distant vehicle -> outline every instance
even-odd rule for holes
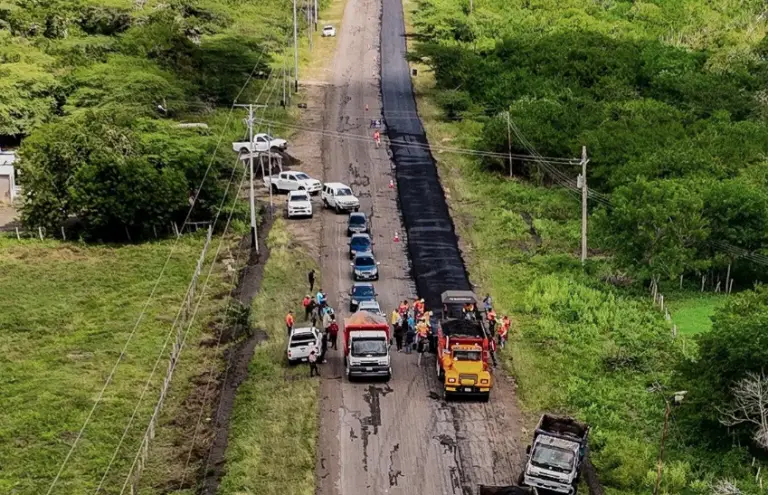
[[[370,234],[370,226],[366,214],[361,212],[354,212],[349,214],[348,222],[347,235],[351,236],[356,233],[365,233]]]
[[[336,35],[336,31],[334,26],[331,25],[327,25],[323,27],[322,32],[322,36],[325,37],[335,37]]]
[[[533,487],[539,490],[561,494],[572,495],[576,494],[586,450],[589,431],[589,426],[571,417],[561,417],[545,414],[540,419],[534,433],[533,444],[528,446],[527,451],[528,456],[526,465],[519,481],[521,485]]]
[[[377,294],[372,283],[364,282],[355,282],[351,288],[349,293],[350,297],[349,310],[353,312],[357,311],[360,303],[367,301],[375,300]]]
[[[288,218],[303,216],[307,216],[311,218],[313,215],[313,211],[310,197],[308,193],[304,191],[290,191],[286,204],[286,213]]]
[[[366,300],[368,301],[363,301],[359,303],[358,308],[359,311],[367,311],[382,317],[387,317],[382,311],[379,304],[376,300]]]
[[[338,214],[342,211],[358,211],[360,207],[359,199],[352,193],[351,188],[341,183],[324,183],[321,195],[324,205],[328,208],[333,208]]]
[[[320,181],[311,177],[306,173],[298,171],[290,171],[286,172],[281,172],[275,175],[264,177],[263,181],[266,187],[271,187],[274,193],[292,191],[305,191],[311,194],[316,195],[322,189],[322,185]]]
[[[323,357],[319,354],[322,350],[322,341],[320,333],[318,329],[313,327],[303,327],[301,328],[294,328],[291,333],[288,340],[287,357],[289,364],[293,364],[299,362],[307,362],[311,351],[314,348],[318,354],[318,361]]]
[[[256,152],[281,151],[285,151],[288,145],[286,140],[280,138],[276,138],[264,133],[254,135],[252,144],[246,141],[242,142],[232,142],[232,149],[236,152],[247,154]]]
[[[367,280],[379,280],[379,274],[378,267],[381,263],[376,261],[372,253],[368,252],[365,252],[356,254],[350,266],[352,267],[352,273],[354,281]]]
[[[375,315],[366,311],[358,311],[344,321],[343,345],[345,354],[344,358],[345,372],[349,380],[355,377],[383,377],[388,380],[391,378],[392,372],[389,353],[390,327],[386,318]]]
[[[349,242],[349,255],[350,259],[354,259],[355,255],[358,253],[369,252],[373,253],[373,243],[369,234],[353,234]]]

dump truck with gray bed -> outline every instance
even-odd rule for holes
[[[586,454],[589,426],[571,417],[561,417],[545,414],[541,418],[535,430],[533,442],[527,449],[527,461],[523,472],[520,477],[519,484],[536,488],[539,494],[548,493],[575,495],[580,478],[582,466]]]

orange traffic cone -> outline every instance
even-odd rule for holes
[[[397,243],[398,241],[399,243],[399,236],[397,232],[396,231],[394,237],[393,241]]]
[[[392,189],[395,187],[394,184],[393,180],[391,179],[390,178],[389,184],[389,188]]]

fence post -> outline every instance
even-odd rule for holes
[[[38,227],[38,231],[40,240],[43,240],[44,238],[43,234],[42,227]]]
[[[732,288],[734,280],[735,279],[731,278],[727,293],[730,294],[732,292]]]
[[[20,235],[18,227],[15,227],[15,229],[17,240],[20,240]]]
[[[702,275],[701,289],[701,293],[702,291],[703,293],[705,286],[706,275]]]
[[[715,293],[719,293],[720,291],[721,281],[720,283],[719,279],[715,287],[714,291]]]
[[[66,241],[66,238],[64,226],[61,226],[62,239],[65,241]]]
[[[664,296],[660,294],[659,297],[659,301],[660,309],[663,310],[664,310]]]
[[[731,264],[730,262],[727,268],[727,272],[725,282],[725,291],[727,292],[728,287],[729,283],[731,268]]]
[[[683,277],[684,277],[681,273],[680,278],[679,287],[682,291],[683,285]]]

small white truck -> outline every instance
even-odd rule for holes
[[[322,187],[321,182],[300,171],[283,171],[277,174],[263,178],[265,186],[272,189],[273,193],[296,191],[305,191],[310,194],[315,195],[319,193]]]
[[[264,133],[254,135],[252,144],[246,141],[232,143],[232,149],[236,152],[246,154],[258,152],[279,151],[285,151],[287,148],[287,141],[280,138],[276,138]]]

